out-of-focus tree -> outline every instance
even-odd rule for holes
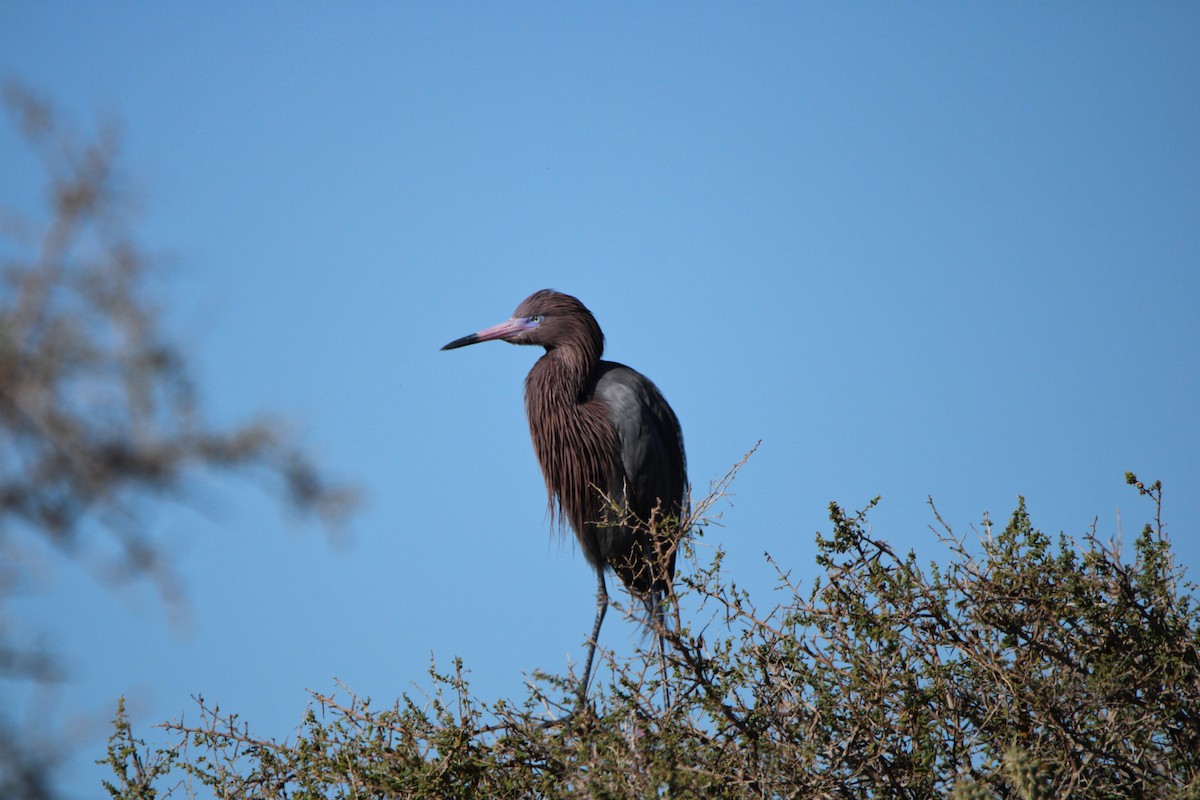
[[[0,207],[0,689],[62,678],[52,655],[17,638],[5,600],[28,580],[25,558],[30,537],[47,542],[67,557],[78,559],[104,582],[150,580],[169,608],[181,604],[180,584],[151,519],[154,503],[186,500],[194,476],[216,470],[264,475],[279,485],[285,503],[334,527],[355,508],[355,491],[332,483],[275,420],[261,417],[233,427],[216,427],[204,419],[183,350],[169,337],[149,289],[156,261],[138,240],[126,184],[118,165],[120,139],[114,125],[85,136],[61,122],[51,105],[16,82],[4,86],[4,104],[47,176],[44,211],[31,218]],[[53,797],[52,769],[59,754],[25,723],[17,723],[0,701],[0,797]]]

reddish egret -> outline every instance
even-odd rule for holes
[[[545,289],[523,300],[508,321],[448,343],[443,351],[494,339],[546,348],[526,378],[525,404],[534,449],[546,482],[551,520],[569,522],[590,565],[595,569],[598,585],[596,614],[579,692],[581,702],[586,695],[597,640],[608,602],[604,571],[609,568],[661,623],[661,597],[670,591],[673,578],[678,527],[686,508],[686,462],[681,429],[675,414],[656,386],[642,374],[621,364],[601,360],[604,337],[592,313],[575,297]]]

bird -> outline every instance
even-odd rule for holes
[[[568,523],[597,579],[596,613],[578,693],[579,703],[585,702],[598,637],[609,602],[605,576],[610,570],[661,626],[663,619],[661,600],[670,594],[674,577],[676,549],[688,511],[686,457],[681,427],[675,413],[655,384],[641,373],[623,364],[602,360],[605,338],[593,314],[574,296],[547,289],[534,292],[519,304],[509,320],[447,343],[442,351],[494,340],[545,348],[525,380],[525,407],[534,451],[544,478],[552,527]],[[658,639],[661,656],[663,648],[660,626]]]

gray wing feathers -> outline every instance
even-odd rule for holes
[[[617,433],[624,475],[626,498],[631,510],[643,518],[647,517],[661,498],[665,514],[680,515],[686,476],[686,468],[678,422],[672,410],[654,384],[635,370],[610,362],[602,362],[594,394],[607,407],[609,418]]]

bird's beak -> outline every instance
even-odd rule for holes
[[[499,339],[504,340],[528,330],[531,326],[527,319],[513,318],[502,323],[455,340],[445,345],[440,349],[445,350],[454,349],[481,342]]]

